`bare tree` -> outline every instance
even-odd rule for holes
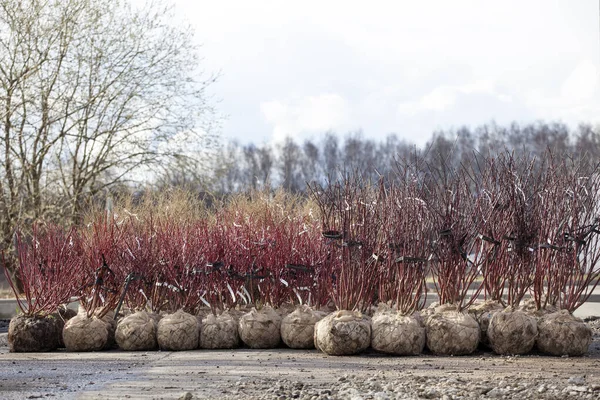
[[[3,162],[0,168],[0,223],[3,245],[8,246],[15,226],[26,219],[34,220],[58,215],[76,221],[87,198],[125,179],[143,180],[169,169],[172,164],[198,169],[202,163],[201,150],[212,145],[209,132],[215,119],[205,90],[215,77],[204,79],[198,72],[198,51],[192,40],[192,31],[184,25],[172,26],[168,22],[172,10],[153,1],[137,8],[123,0],[0,0],[0,145]]]

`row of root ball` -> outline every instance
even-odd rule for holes
[[[358,354],[369,348],[392,355],[418,355],[427,350],[439,355],[469,355],[482,345],[501,355],[516,355],[536,351],[557,356],[580,356],[586,354],[592,339],[592,332],[585,322],[566,311],[553,309],[537,310],[531,301],[525,301],[517,308],[505,308],[497,302],[488,301],[471,306],[468,310],[460,311],[454,306],[432,304],[429,308],[405,316],[385,305],[381,305],[369,315],[356,311],[316,311],[307,306],[285,307],[274,309],[268,306],[246,310],[235,309],[216,314],[209,311],[204,315],[193,315],[180,310],[170,314],[156,314],[145,311],[125,312],[116,317],[113,311],[100,312],[89,317],[83,309],[78,313],[66,308],[47,316],[16,316],[10,321],[8,339],[10,352],[28,352],[51,351],[63,347],[70,351],[97,351],[118,348],[127,351],[143,351],[156,350],[179,351],[199,349],[232,349],[243,345],[257,349],[275,348],[285,344],[288,348],[303,349],[315,348],[329,355],[347,355]]]

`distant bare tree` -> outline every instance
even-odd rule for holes
[[[281,185],[284,189],[293,193],[297,193],[304,190],[304,184],[300,170],[301,166],[301,159],[302,153],[300,148],[291,137],[287,137],[282,144],[280,144],[278,149],[279,157],[278,167],[281,183]]]
[[[323,140],[322,145],[323,150],[322,155],[322,163],[324,172],[326,176],[333,179],[340,166],[340,156],[339,141],[337,135],[331,132],[327,132]]]

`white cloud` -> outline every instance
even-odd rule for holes
[[[353,128],[350,107],[346,99],[337,94],[327,93],[313,96],[306,96],[298,99],[286,100],[276,100],[261,102],[260,109],[264,119],[272,128],[272,137],[274,141],[280,141],[289,136],[296,138],[299,136],[325,132],[329,130],[344,131]]]
[[[454,107],[462,96],[484,94],[494,97],[503,102],[512,102],[512,96],[505,93],[501,93],[497,91],[493,82],[488,80],[483,80],[457,86],[446,85],[438,87],[426,94],[416,101],[401,102],[398,106],[397,110],[400,115],[405,116],[413,116],[424,111],[436,111],[438,112],[445,111]]]

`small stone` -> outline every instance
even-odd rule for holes
[[[439,394],[439,392],[433,389],[431,389],[426,392],[421,394],[420,393],[420,397],[427,399],[436,399],[440,397]]]
[[[541,394],[542,393],[546,392],[547,389],[545,385],[543,384],[538,387],[537,392]]]
[[[574,385],[584,385],[585,383],[585,377],[583,376],[573,376],[568,379],[568,383]]]
[[[500,398],[502,397],[504,393],[500,389],[496,388],[494,388],[487,393],[487,397],[494,398]]]
[[[574,392],[578,393],[587,392],[588,390],[589,389],[585,386],[568,386],[563,390],[569,392]]]
[[[384,392],[376,392],[373,397],[376,400],[389,400],[389,396]]]
[[[190,400],[194,397],[193,396],[190,392],[186,392],[186,393],[180,396],[179,399],[180,400]]]

